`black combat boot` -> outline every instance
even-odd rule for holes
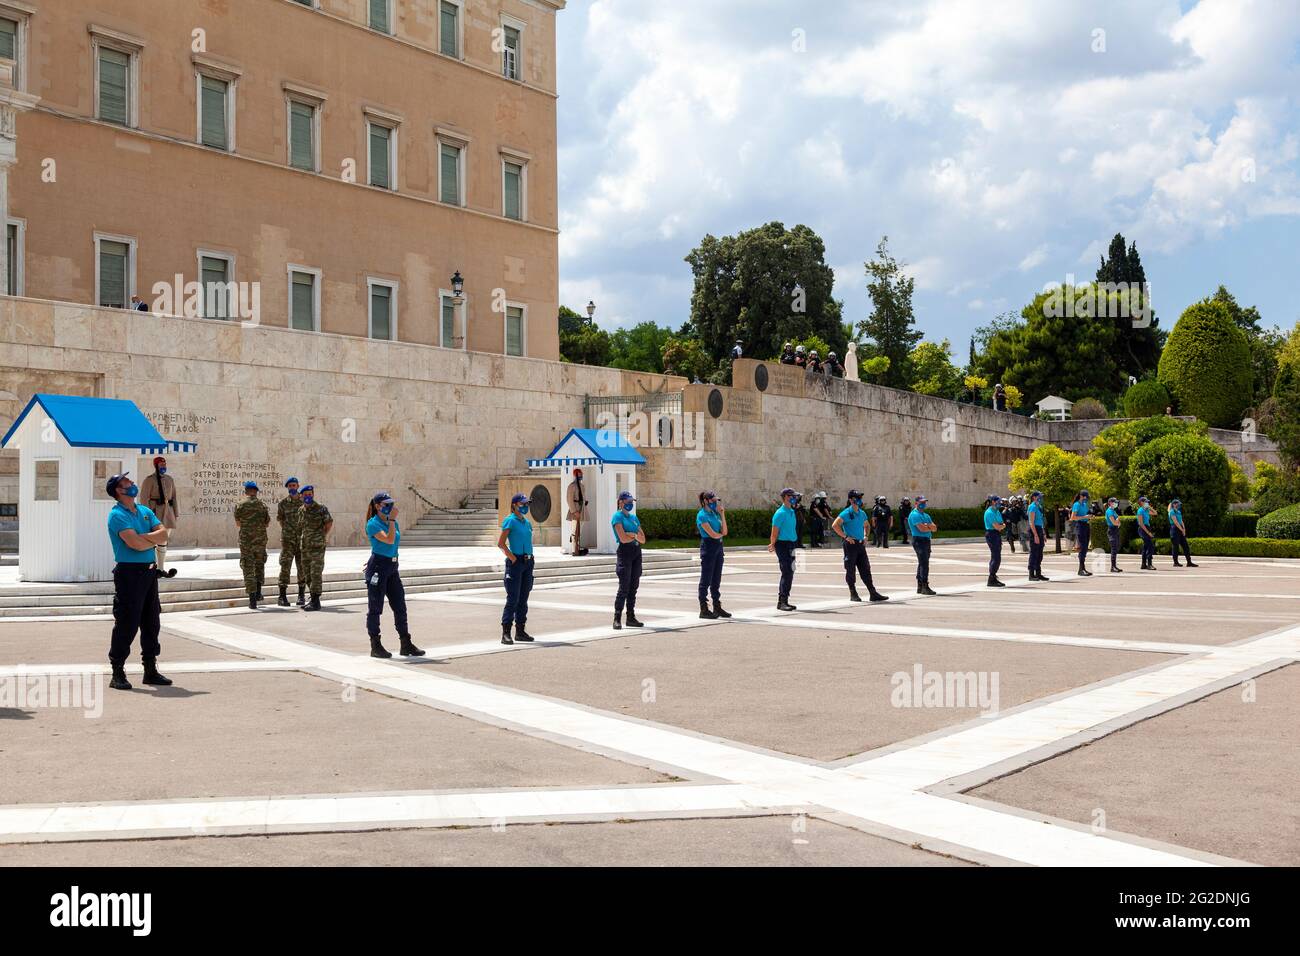
[[[780,598],[777,605],[777,609],[783,611],[793,611],[797,610],[796,606],[790,604],[786,598]]]
[[[918,582],[916,592],[919,596],[920,595],[924,594],[924,587],[922,583]]]
[[[304,607],[304,611],[317,611],[321,610],[320,597],[320,593],[313,593],[311,596],[311,600]]]
[[[921,593],[927,596],[937,596],[937,592],[931,589],[927,581],[922,583],[922,589]]]
[[[987,583],[988,587],[1004,587],[1007,586],[994,575],[989,575]]]
[[[630,605],[627,607],[626,623],[628,627],[639,628],[644,626],[643,622],[642,622],[635,617],[634,610]]]
[[[305,594],[305,584],[300,584],[298,588],[298,597],[296,605],[300,607],[304,607],[306,603]]]
[[[869,601],[873,603],[883,602],[889,600],[889,597],[880,593],[871,586],[869,589]]]
[[[426,652],[414,645],[409,634],[400,636],[400,646],[399,651],[401,655],[411,657],[424,657]]]
[[[525,625],[521,622],[516,622],[514,638],[516,642],[531,643],[535,639],[525,631]]]
[[[287,587],[280,587],[279,590],[278,606],[289,607],[290,603],[287,597]]]
[[[722,608],[720,601],[714,599],[713,606],[713,614],[715,618],[732,618],[731,614]]]
[[[255,593],[249,595],[248,600],[248,608],[256,610],[258,605],[258,595]]]
[[[700,608],[699,617],[702,619],[707,619],[711,620],[715,619],[719,616],[712,611],[706,601],[700,601]]]
[[[125,676],[124,669],[124,665],[119,663],[111,663],[112,675],[109,686],[114,689],[123,690],[131,690],[132,686]]]
[[[1189,559],[1185,562],[1187,567],[1192,568],[1198,567],[1198,565],[1194,563]]]
[[[143,665],[144,671],[143,684],[153,686],[171,686],[173,682],[158,671],[156,665],[156,659],[152,658],[143,658]]]
[[[392,658],[393,654],[383,647],[380,636],[370,636],[370,656],[373,658],[384,659],[388,659]]]
[[[616,612],[612,624],[613,629],[618,630],[622,628],[621,612]]]
[[[502,634],[501,643],[505,645],[513,645],[514,641],[512,635],[512,626],[509,624],[502,624]]]
[[[849,600],[852,602],[856,602],[860,603],[862,600],[857,591],[855,586],[850,585],[850,595]]]

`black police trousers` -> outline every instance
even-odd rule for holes
[[[400,578],[397,559],[372,553],[365,572],[367,585],[368,605],[366,624],[368,635],[373,638],[380,638],[380,619],[386,597],[392,609],[397,632],[400,637],[409,637],[404,586]]]
[[[852,591],[856,589],[856,576],[859,575],[869,591],[875,591],[865,544],[860,541],[850,542],[842,541],[846,583]]]
[[[724,547],[722,539],[707,537],[701,539],[700,551],[701,573],[698,590],[698,597],[701,604],[705,603],[711,594],[714,603],[720,603],[720,586],[724,561]]]
[[[1028,570],[1031,575],[1041,575],[1043,555],[1046,542],[1045,527],[1039,526],[1030,526]],[[1034,541],[1036,532],[1038,540]]]
[[[1108,540],[1110,555],[1111,567],[1117,567],[1117,559],[1120,549],[1120,528],[1113,526],[1108,526]]]
[[[911,542],[918,559],[916,577],[919,584],[928,584],[929,574],[929,564],[931,553],[931,539],[913,536]]]
[[[1090,524],[1086,521],[1077,522],[1076,533],[1076,542],[1079,548],[1078,554],[1079,566],[1079,570],[1084,570],[1087,559],[1090,543]]]
[[[778,540],[775,545],[775,550],[778,560],[780,571],[780,577],[778,589],[779,603],[785,603],[791,591],[794,573],[794,551],[796,542]]]
[[[1176,529],[1171,528],[1170,534],[1171,548],[1171,554],[1175,563],[1178,563],[1179,550],[1181,549],[1188,563],[1192,563],[1192,557],[1187,536]]]
[[[114,566],[113,575],[115,590],[113,602],[114,625],[112,631],[109,659],[113,665],[122,665],[129,656],[136,632],[139,631],[141,657],[146,660],[156,659],[160,652],[160,606],[156,563],[122,562]]]
[[[1000,566],[1003,539],[1001,534],[995,530],[986,530],[985,537],[990,551],[989,570],[989,577],[995,577]]]
[[[632,542],[618,545],[616,556],[616,572],[619,584],[614,607],[615,615],[620,615],[623,611],[625,604],[630,615],[634,612],[637,592],[642,571],[642,553],[640,543]]]

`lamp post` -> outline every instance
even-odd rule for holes
[[[593,300],[589,300],[586,309],[589,319],[594,322],[594,314],[596,310],[596,306]]]
[[[464,310],[465,300],[463,294],[464,280],[458,269],[451,278],[453,310],[460,313],[461,335],[457,336],[453,327],[453,343],[458,347],[464,347],[466,343],[467,329],[467,322]]]

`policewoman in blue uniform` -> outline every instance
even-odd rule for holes
[[[773,513],[768,551],[776,553],[780,570],[777,610],[793,611],[797,608],[788,601],[792,586],[794,571],[794,551],[797,541],[795,508],[800,498],[799,494],[791,488],[784,488],[781,493],[782,505]]]
[[[116,503],[108,514],[107,529],[116,562],[113,572],[114,590],[113,610],[114,624],[109,655],[112,672],[110,688],[129,691],[132,687],[125,675],[124,667],[137,631],[141,636],[140,647],[144,671],[143,684],[167,687],[173,683],[156,669],[156,660],[160,652],[160,606],[155,548],[167,544],[168,531],[149,508],[135,502],[140,488],[124,473],[108,478],[105,491]]]
[[[1075,527],[1075,538],[1078,549],[1078,576],[1091,576],[1091,572],[1087,570],[1086,565],[1090,542],[1090,526],[1089,491],[1083,490],[1077,494],[1071,508],[1071,519]]]
[[[1042,573],[1042,562],[1046,539],[1046,526],[1043,505],[1043,492],[1033,490],[1030,495],[1030,501],[1027,511],[1027,516],[1029,535],[1029,547],[1028,576],[1031,581],[1050,581]]]
[[[928,498],[922,494],[916,496],[914,506],[905,520],[911,536],[911,542],[918,559],[917,574],[917,594],[936,597],[937,592],[933,591],[928,584],[930,559],[933,533],[938,530],[937,525],[928,513]]]
[[[518,642],[533,642],[533,637],[527,634],[525,627],[528,611],[528,597],[533,585],[534,570],[533,561],[532,525],[527,516],[530,503],[527,496],[521,493],[511,498],[511,512],[502,523],[498,544],[506,559],[504,582],[507,596],[502,618],[502,643],[508,645]]]
[[[990,495],[986,500],[986,507],[984,515],[985,539],[990,552],[988,587],[1005,587],[1004,583],[997,578],[997,572],[1000,567],[1003,536],[1005,526],[1000,508],[1001,498],[997,495]]]
[[[1182,511],[1182,502],[1178,499],[1174,499],[1169,503],[1168,516],[1171,550],[1174,567],[1181,567],[1179,559],[1179,550],[1181,549],[1186,559],[1186,566],[1192,568],[1199,567],[1192,560],[1187,534]]]
[[[365,529],[371,548],[371,555],[365,570],[368,600],[366,624],[371,646],[370,656],[386,660],[394,655],[382,646],[380,631],[380,620],[386,598],[393,611],[394,623],[400,639],[399,653],[404,656],[423,657],[425,652],[413,644],[409,633],[405,593],[398,566],[398,552],[401,534],[396,503],[387,492],[377,492],[368,505]]]
[[[714,491],[704,491],[699,494],[700,509],[697,513],[696,524],[701,539],[700,546],[701,572],[698,593],[701,619],[731,618],[731,614],[723,609],[720,603],[720,586],[724,561],[724,539],[728,532],[725,510]],[[711,593],[712,610],[708,602]]]
[[[1121,528],[1121,520],[1118,508],[1118,500],[1112,496],[1107,502],[1107,507],[1104,515],[1106,524],[1110,557],[1110,573],[1122,573],[1123,569],[1118,566],[1117,559],[1120,548]]]
[[[615,600],[613,626],[616,630],[622,628],[622,615],[625,603],[627,612],[627,627],[639,627],[645,626],[635,616],[634,610],[642,569],[642,546],[646,539],[638,517],[634,514],[635,500],[629,491],[624,491],[619,495],[615,512],[610,521],[618,542],[616,554],[616,569],[619,585]]]
[[[1141,570],[1156,570],[1154,565],[1155,545],[1154,530],[1152,524],[1154,513],[1149,504],[1149,499],[1145,496],[1141,496],[1138,500],[1137,519],[1138,531],[1142,541]]]
[[[860,575],[869,592],[869,600],[874,603],[888,600],[887,596],[879,593],[874,586],[865,544],[866,527],[868,516],[862,507],[863,493],[852,488],[847,495],[847,505],[837,516],[832,525],[833,532],[841,538],[846,579],[849,588],[851,601],[858,602],[862,600],[856,589],[856,576]],[[877,529],[877,537],[882,533]]]

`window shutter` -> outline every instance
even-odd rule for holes
[[[293,272],[292,278],[291,328],[306,331],[315,331],[314,310],[315,276],[309,273]]]
[[[315,107],[292,101],[290,107],[290,162],[293,167],[309,171],[315,171],[314,125]]]
[[[461,150],[455,146],[441,145],[440,198],[442,202],[460,205],[461,200],[460,191],[459,163]]]
[[[203,287],[203,313],[206,318],[230,318],[227,283],[229,279],[229,264],[227,260],[205,256],[201,260],[201,283]]]
[[[511,163],[505,163],[504,186],[504,216],[513,219],[521,219],[521,183],[522,167]]]
[[[7,226],[7,295],[17,295],[18,239],[18,228],[16,224],[10,222]]]
[[[129,245],[120,242],[104,240],[99,243],[100,275],[99,306],[125,308],[127,300]]]
[[[441,345],[450,348],[456,347],[455,338],[455,304],[451,297],[444,296],[441,300]]]
[[[372,29],[386,33],[390,33],[390,28],[388,12],[388,0],[370,0],[370,25]]]
[[[384,340],[391,340],[392,336],[391,325],[391,289],[385,286],[371,286],[371,334],[372,338]]]
[[[99,54],[99,89],[100,97],[98,119],[123,125],[128,125],[128,87],[130,63],[129,55],[111,49],[100,49]]]
[[[229,83],[209,77],[201,76],[202,116],[201,141],[203,145],[224,150],[228,148],[227,124],[227,100],[229,93]]]
[[[515,307],[508,307],[506,315],[506,355],[523,356],[522,342],[523,334],[523,314],[522,309]]]
[[[458,23],[459,9],[456,5],[443,1],[440,6],[440,49],[443,54],[454,57],[459,57],[458,41]]]
[[[371,124],[370,129],[370,185],[385,188],[391,188],[390,175],[390,139],[391,131],[384,127]]]
[[[17,42],[18,22],[7,18],[0,18],[0,56],[12,60],[17,60]]]

